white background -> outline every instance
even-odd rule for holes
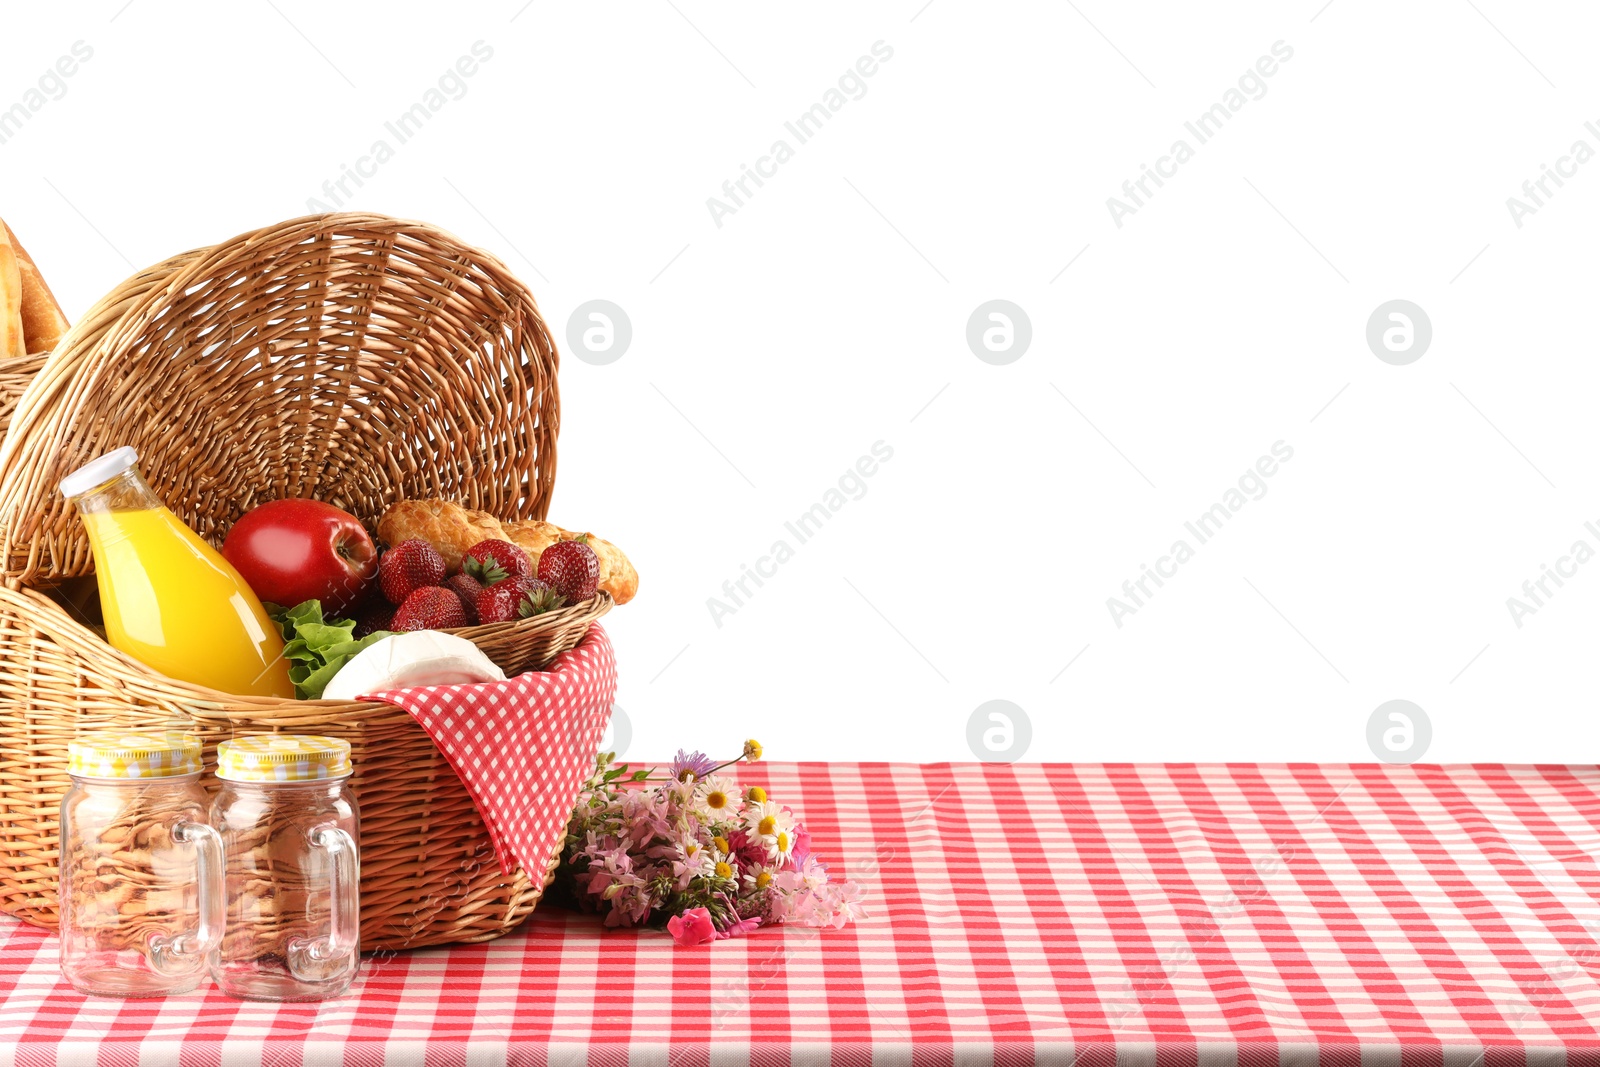
[[[499,255],[530,284],[563,348],[560,471],[551,519],[615,540],[642,572],[640,597],[605,620],[617,644],[634,756],[660,756],[681,745],[731,754],[751,735],[775,758],[968,760],[967,719],[983,701],[1012,700],[1032,722],[1027,760],[1370,759],[1366,721],[1382,701],[1414,700],[1432,721],[1427,759],[1592,761],[1597,746],[1592,651],[1600,563],[1589,564],[1517,628],[1505,602],[1598,521],[1593,306],[1600,161],[1587,165],[1518,228],[1505,202],[1600,120],[1592,9],[1483,0],[1187,5],[905,3],[812,5],[781,11],[687,0],[615,4],[337,5],[290,0],[223,5],[115,1],[6,8],[0,38],[0,110],[17,103],[78,40],[94,54],[0,149],[0,205],[74,318],[137,266],[298,214],[412,106],[480,40],[494,55],[344,206],[430,220]],[[1280,439],[1294,458],[1136,614],[1115,625],[1106,603]],[[719,628],[706,604],[881,439],[894,457]],[[596,297],[626,309],[634,340],[616,363],[591,366],[564,351],[568,316]],[[1408,366],[1381,363],[1364,340],[1373,309],[1397,297],[1418,303],[1432,320],[1432,346]],[[1021,305],[1033,324],[1031,347],[1009,366],[982,363],[966,345],[968,316],[995,297]],[[894,53],[808,144],[784,130],[880,40]],[[1294,54],[1208,144],[1184,131],[1281,40]],[[1119,229],[1105,203],[1182,136],[1196,155]],[[719,228],[705,202],[782,137],[796,154]]]

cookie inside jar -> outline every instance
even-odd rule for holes
[[[207,797],[200,784],[200,745],[196,736],[179,732],[109,731],[86,734],[69,745],[69,773],[73,783],[63,801],[60,849],[60,957],[63,974],[75,988],[91,994],[132,997],[163,995],[193,989],[205,975],[207,955],[215,946],[220,924],[217,901],[220,849],[214,833],[206,824]]]
[[[211,823],[222,836],[224,879],[224,930],[213,977],[227,994],[248,999],[309,1000],[336,995],[347,987],[359,968],[359,815],[347,782],[352,770],[348,743],[338,738],[304,735],[260,735],[224,741],[218,752],[219,789],[211,808]]]

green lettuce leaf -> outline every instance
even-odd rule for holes
[[[269,604],[268,609],[281,631],[285,644],[283,655],[290,662],[289,675],[299,699],[319,699],[327,685],[344,665],[359,652],[392,634],[388,631],[376,631],[360,639],[353,638],[356,621],[344,619],[323,620],[320,601],[312,599],[285,610]]]

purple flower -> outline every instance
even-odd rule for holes
[[[672,778],[680,781],[685,780],[685,774],[692,774],[695,780],[703,779],[715,769],[717,763],[702,752],[696,751],[686,754],[681,748],[669,767]]]

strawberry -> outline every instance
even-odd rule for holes
[[[444,585],[459,597],[469,625],[478,624],[478,614],[476,604],[477,596],[484,589],[477,579],[464,572],[448,578]]]
[[[569,603],[579,603],[595,597],[599,578],[599,564],[597,555],[583,538],[570,541],[559,541],[545,549],[541,554],[537,570],[538,578],[547,583]]]
[[[481,623],[508,622],[518,618],[519,606],[525,594],[536,588],[543,588],[544,584],[531,577],[513,577],[483,588],[477,597],[476,606]]]
[[[512,542],[499,539],[489,539],[479,542],[464,552],[462,560],[462,571],[479,581],[484,586],[493,585],[509,577],[531,577],[535,574],[533,562],[524,550]]]
[[[533,583],[539,587],[526,591],[518,605],[518,613],[520,617],[527,618],[556,610],[566,605],[566,600],[547,585],[534,578]]]
[[[359,614],[353,636],[357,638],[365,637],[373,632],[390,629],[396,609],[382,598],[372,600]]]
[[[410,539],[392,547],[381,557],[379,565],[379,583],[384,596],[393,604],[402,606],[416,589],[431,586],[438,586],[444,581],[447,569],[444,559],[429,542],[419,539]]]
[[[460,599],[453,590],[437,586],[424,586],[413,591],[396,612],[391,627],[398,632],[448,629],[466,626],[466,618]]]

